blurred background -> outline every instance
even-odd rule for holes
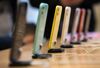
[[[32,24],[36,25],[37,24],[38,12],[39,5],[41,2],[48,3],[49,5],[49,9],[47,21],[48,24],[46,24],[45,36],[48,38],[49,38],[51,30],[52,23],[54,14],[55,6],[58,5],[62,5],[63,7],[67,6],[71,6],[73,9],[77,7],[83,8],[90,9],[92,10],[91,23],[89,29],[89,31],[93,31],[100,32],[100,1],[98,0],[0,0],[0,50],[8,48],[10,48],[12,46],[11,42],[12,44],[12,39],[13,27],[15,23],[16,19],[16,14],[17,4],[21,2],[26,2],[28,3],[28,7],[27,12],[26,20],[28,24]],[[61,31],[61,26],[60,29]],[[59,33],[61,32],[60,30]]]

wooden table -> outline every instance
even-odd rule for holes
[[[14,68],[100,68],[100,46],[99,48],[100,44],[96,44],[86,43],[84,44],[75,46],[75,48],[69,49],[65,49],[65,52],[64,53],[52,54],[52,57],[48,59],[33,59],[33,64],[32,66],[18,67],[11,67]],[[0,52],[0,68],[12,68],[8,66],[9,64],[9,55],[10,49],[7,50],[1,51]],[[22,47],[22,50],[23,52],[20,60],[30,60],[32,55],[32,44],[28,45],[24,45],[26,46]],[[48,41],[41,50],[43,53],[47,53],[47,49],[48,51],[47,47]],[[59,42],[58,41],[57,47],[59,46]],[[94,46],[91,46],[92,45]]]

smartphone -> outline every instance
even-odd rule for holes
[[[85,33],[87,33],[89,29],[89,27],[91,16],[91,10],[89,8],[87,11],[86,20],[85,29]]]
[[[66,43],[67,41],[66,35],[68,34],[69,23],[70,19],[71,11],[71,7],[66,7],[65,10],[64,17],[62,30],[61,39],[61,45]]]
[[[39,13],[37,23],[35,35],[33,49],[33,54],[39,54],[40,52],[40,47],[43,43],[44,34],[46,22],[48,10],[49,6],[48,8],[48,4],[44,3],[41,3],[39,9]]]
[[[16,66],[26,65],[30,65],[30,62],[32,61],[19,61],[20,55],[21,57],[21,53],[20,49],[23,45],[23,40],[26,28],[26,17],[27,7],[27,3],[21,3],[17,5],[19,6],[18,7],[16,17],[15,28],[13,34],[13,43],[10,53],[10,64],[11,66],[15,65]]]
[[[60,21],[62,10],[62,6],[57,5],[55,9],[55,12],[53,22],[51,33],[48,47],[49,49],[53,48],[56,43],[58,32]]]
[[[78,40],[78,41],[82,41],[83,28],[85,20],[86,10],[82,8],[81,10],[79,23],[78,32],[77,36]]]
[[[74,17],[72,28],[71,33],[71,43],[76,42],[77,41],[75,35],[77,32],[78,25],[80,17],[80,10],[81,12],[80,8],[76,8],[75,12]]]
[[[86,42],[88,40],[87,35],[89,28],[90,21],[91,17],[91,10],[89,9],[87,9],[86,14],[86,19],[85,23],[84,27],[85,25],[84,30],[84,37],[83,42]]]

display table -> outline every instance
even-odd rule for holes
[[[19,67],[18,68],[100,68],[100,46],[99,48],[100,44],[98,43],[99,44],[94,44],[86,42],[87,43],[83,43],[80,45],[74,45],[74,48],[69,49],[65,49],[65,52],[62,53],[52,54],[52,57],[48,59],[32,59],[33,60],[33,64],[31,66]],[[9,66],[9,57],[10,49],[6,49],[8,50],[0,51],[0,67],[3,68],[12,68],[10,67]],[[26,45],[21,48],[22,52],[23,52],[21,58],[20,56],[20,60],[31,60],[32,53],[32,45],[34,44],[28,44],[30,45]],[[47,41],[41,50],[42,53],[47,53],[48,41]],[[57,47],[61,46],[59,44],[59,42],[61,40],[58,39]],[[18,67],[11,67],[13,68],[17,68]]]

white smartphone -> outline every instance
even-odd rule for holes
[[[80,8],[76,8],[75,12],[74,17],[72,28],[71,35],[71,41],[69,42],[76,42],[77,40],[77,38],[75,36],[77,32],[78,25],[80,17],[80,10],[81,12]]]
[[[66,7],[65,10],[64,17],[62,30],[61,39],[61,45],[66,43],[67,41],[66,35],[68,34],[69,23],[70,19],[71,11],[71,7]]]

